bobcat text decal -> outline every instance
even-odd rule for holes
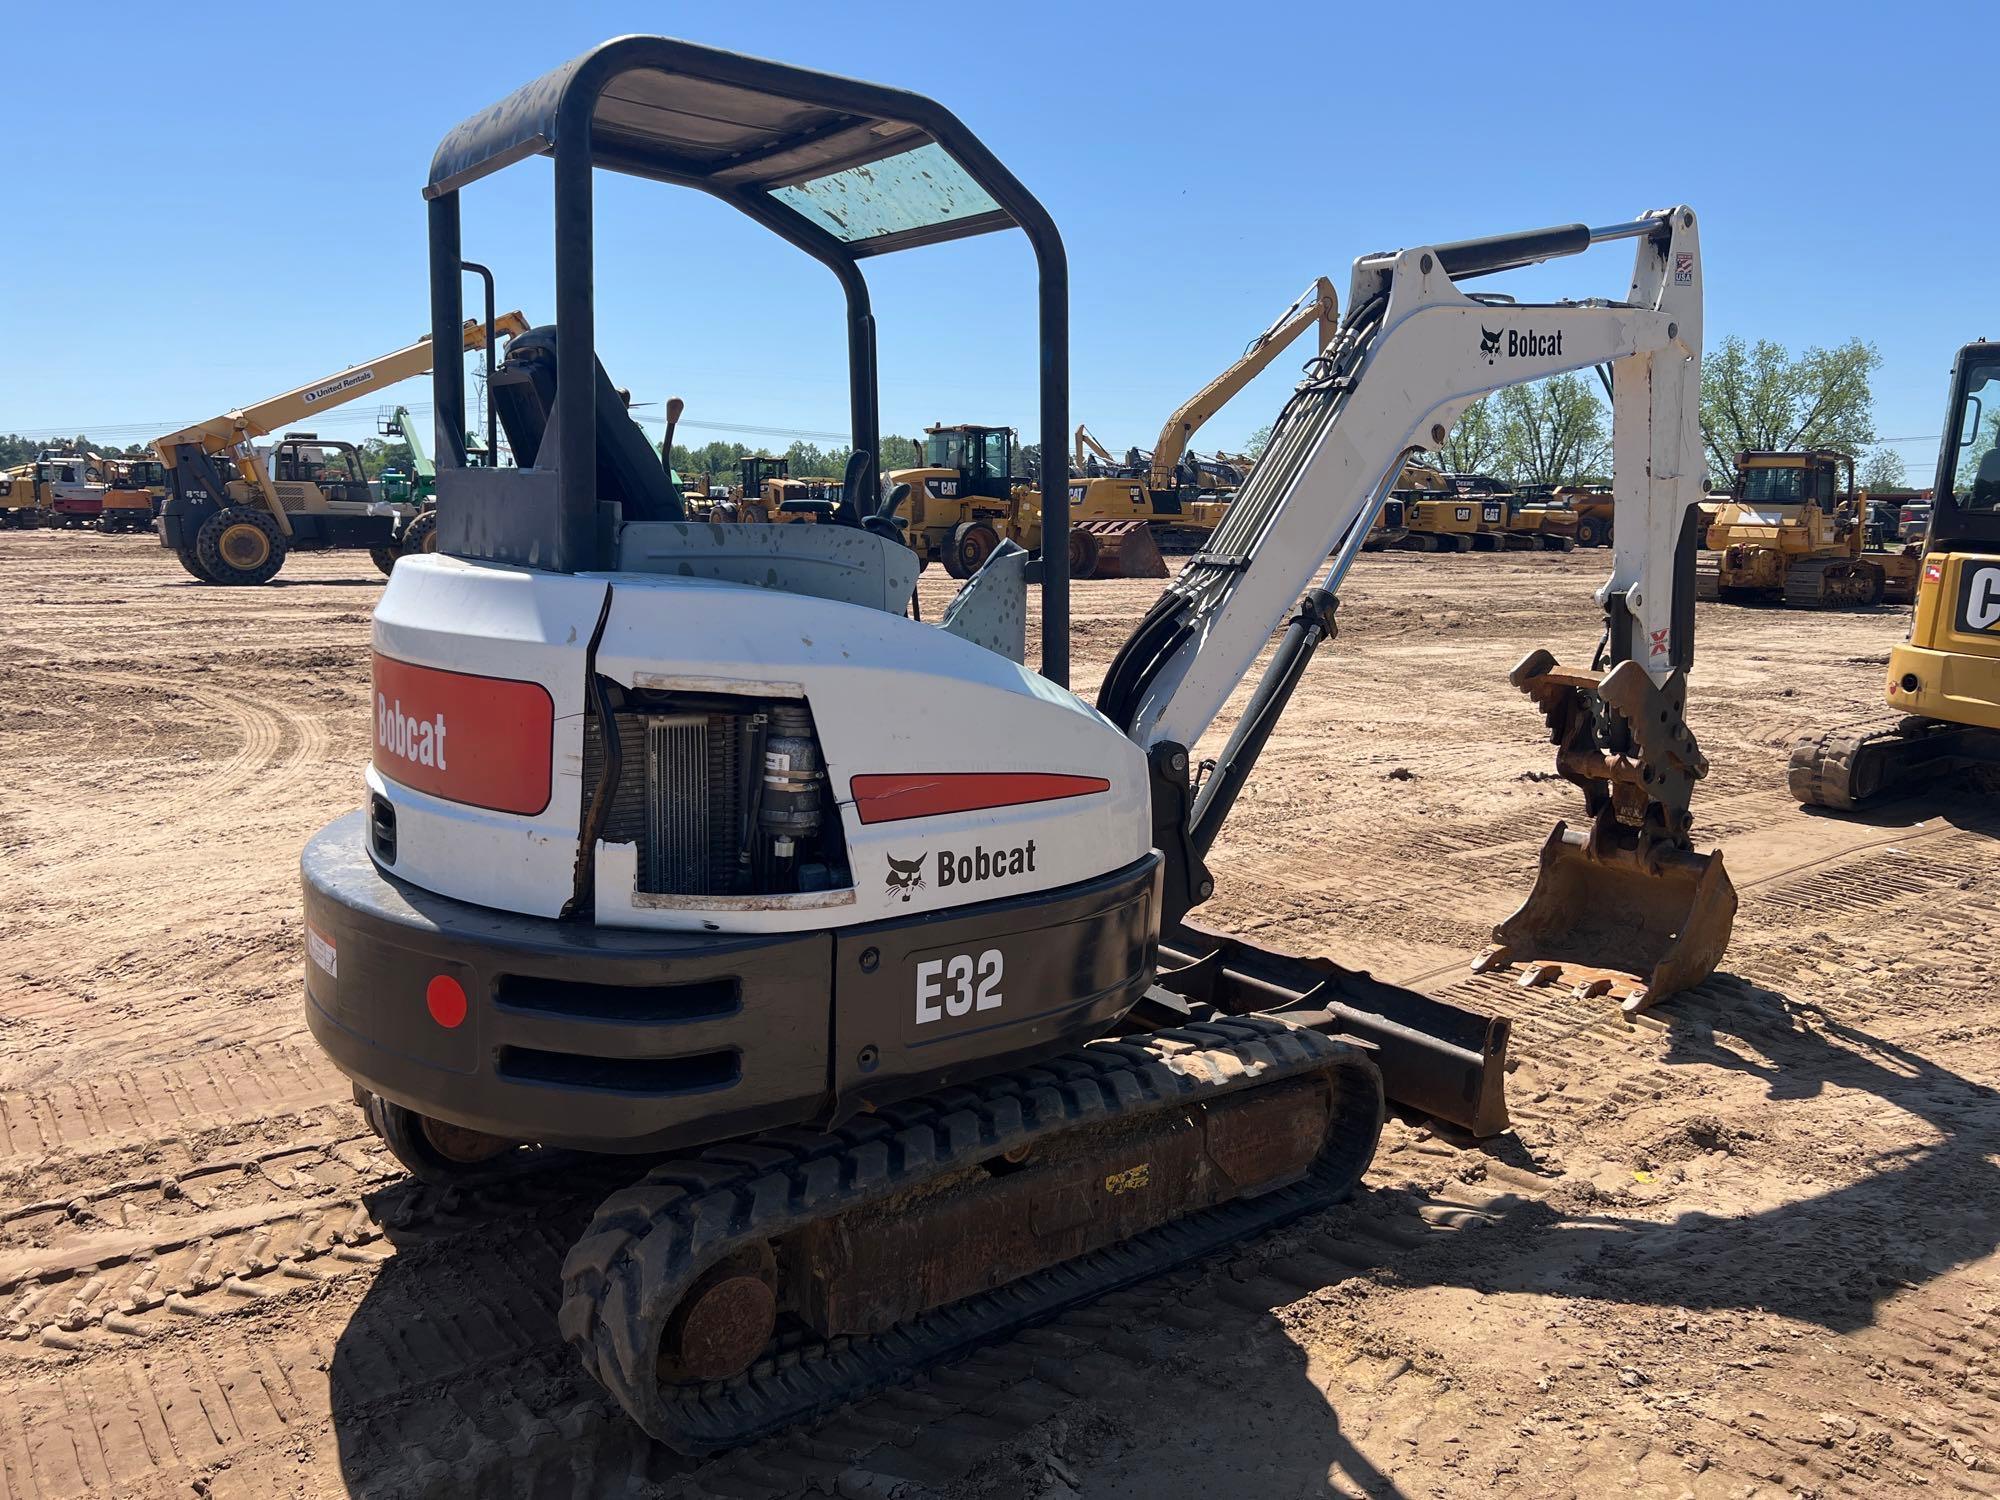
[[[384,777],[428,795],[496,811],[535,816],[547,808],[551,793],[553,702],[539,683],[472,675],[419,666],[377,653],[373,659],[374,766]]]

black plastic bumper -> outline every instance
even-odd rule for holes
[[[364,1087],[419,1113],[503,1137],[594,1151],[638,1152],[675,1149],[787,1124],[817,1122],[1054,1053],[1101,1032],[1143,995],[1155,963],[1157,855],[1094,881],[1036,895],[834,931],[749,935],[620,929],[513,915],[441,897],[383,874],[367,853],[365,815],[357,811],[321,829],[302,855],[306,940],[306,1009],[311,1032],[339,1068]],[[951,962],[964,954],[973,982],[997,968],[990,1009],[972,1000],[955,1012]]]

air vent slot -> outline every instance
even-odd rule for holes
[[[514,1082],[547,1084],[568,1088],[657,1097],[702,1093],[735,1085],[741,1078],[740,1054],[732,1048],[680,1057],[648,1059],[597,1057],[509,1046],[500,1048],[496,1069],[500,1076]]]
[[[733,976],[674,984],[639,986],[609,985],[530,975],[502,975],[497,983],[496,1004],[510,1011],[631,1025],[694,1023],[729,1017],[741,1010],[740,982]]]

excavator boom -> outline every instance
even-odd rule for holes
[[[1323,353],[1331,344],[1339,326],[1338,299],[1328,278],[1320,277],[1261,334],[1248,345],[1243,355],[1175,410],[1164,425],[1154,448],[1150,484],[1156,490],[1174,486],[1176,469],[1195,433],[1222,407],[1287,349],[1308,327],[1318,326],[1318,347]],[[1080,448],[1084,429],[1077,429]]]
[[[1702,459],[1698,419],[1702,304],[1695,216],[1679,207],[1601,230],[1578,225],[1361,258],[1355,266],[1347,321],[1281,412],[1264,455],[1204,551],[1192,557],[1111,666],[1098,706],[1143,746],[1187,757],[1289,613],[1293,622],[1192,811],[1192,850],[1205,853],[1312,651],[1330,635],[1339,585],[1408,457],[1442,443],[1460,412],[1489,391],[1603,363],[1614,367],[1614,449],[1619,525],[1612,576],[1596,594],[1605,611],[1609,672],[1562,670],[1545,651],[1516,669],[1515,683],[1542,708],[1562,773],[1584,791],[1591,829],[1552,836],[1535,896],[1499,931],[1487,968],[1540,957],[1588,970],[1579,981],[1635,1010],[1708,975],[1721,954],[1736,901],[1716,858],[1690,849],[1688,794],[1706,768],[1680,715],[1692,653],[1692,532]],[[1572,253],[1618,237],[1639,239],[1633,278],[1624,298],[1541,304],[1474,299],[1454,281]],[[1199,900],[1203,875],[1194,869],[1181,901]],[[1659,942],[1626,941],[1642,924]]]

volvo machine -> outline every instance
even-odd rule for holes
[[[1038,263],[1039,441],[1057,456],[1069,431],[1066,256],[1044,207],[953,114],[924,97],[656,37],[603,44],[450,132],[427,183],[434,336],[460,329],[461,195],[531,154],[552,154],[556,313],[530,382],[495,376],[519,469],[467,467],[460,362],[433,372],[440,549],[397,565],[373,619],[373,751],[362,809],[317,833],[302,856],[308,1022],[400,1159],[426,1177],[496,1170],[519,1143],[667,1157],[605,1200],[564,1264],[560,1328],[587,1368],[646,1431],[686,1451],[713,1450],[827,1409],[1074,1303],[1340,1199],[1370,1161],[1387,1098],[1481,1134],[1503,1128],[1506,1021],[1198,926],[1219,830],[1316,648],[1331,638],[1340,585],[1406,456],[1438,444],[1463,406],[1498,386],[1613,361],[1623,528],[1603,602],[1602,669],[1560,665],[1544,650],[1516,668],[1590,814],[1544,847],[1540,879],[1484,965],[1643,1004],[1711,971],[1735,904],[1718,860],[1690,847],[1688,796],[1705,767],[1681,711],[1691,652],[1690,522],[1699,473],[1700,252],[1695,214],[1678,207],[1595,230],[1578,225],[1367,255],[1354,263],[1346,319],[1275,421],[1270,446],[1223,523],[1131,631],[1092,705],[1071,692],[1068,570],[1040,568],[1040,671],[1024,664],[1027,557],[997,546],[935,623],[908,614],[918,562],[870,465],[879,443],[874,327],[864,263],[963,236],[1018,228]],[[593,169],[707,191],[829,267],[846,293],[854,451],[834,516],[811,525],[696,524],[594,357]],[[1613,298],[1551,304],[1475,299],[1460,283],[1615,240],[1636,252]],[[1247,709],[1204,769],[1191,752],[1279,632]],[[1065,465],[1039,474],[1048,551],[1066,547]],[[1490,359],[1480,329],[1499,325],[1513,353]]]
[[[2000,441],[2000,344],[1981,341],[1961,347],[1955,363],[1910,637],[1890,652],[1886,681],[1887,705],[1905,715],[1894,727],[1868,733],[1831,732],[1802,741],[1792,752],[1789,787],[1800,803],[1844,810],[1973,767],[2000,766]]]
[[[1731,495],[1709,502],[1713,512],[1697,571],[1700,598],[1725,602],[1777,602],[1809,608],[1855,607],[1911,602],[1917,573],[1915,552],[1866,552],[1867,496],[1855,489],[1853,457],[1835,450],[1745,451],[1738,456],[1736,482]]]
[[[390,571],[407,542],[406,529],[420,514],[414,501],[388,502],[372,489],[354,444],[305,431],[286,431],[276,446],[261,450],[255,442],[292,423],[345,404],[432,369],[432,337],[427,335],[415,343],[311,384],[155,439],[154,448],[167,471],[170,493],[162,506],[159,528],[162,543],[192,576],[205,583],[241,585],[268,583],[293,550],[366,550],[383,573]],[[485,321],[469,320],[446,341],[469,352],[527,331],[526,319],[516,310]]]

